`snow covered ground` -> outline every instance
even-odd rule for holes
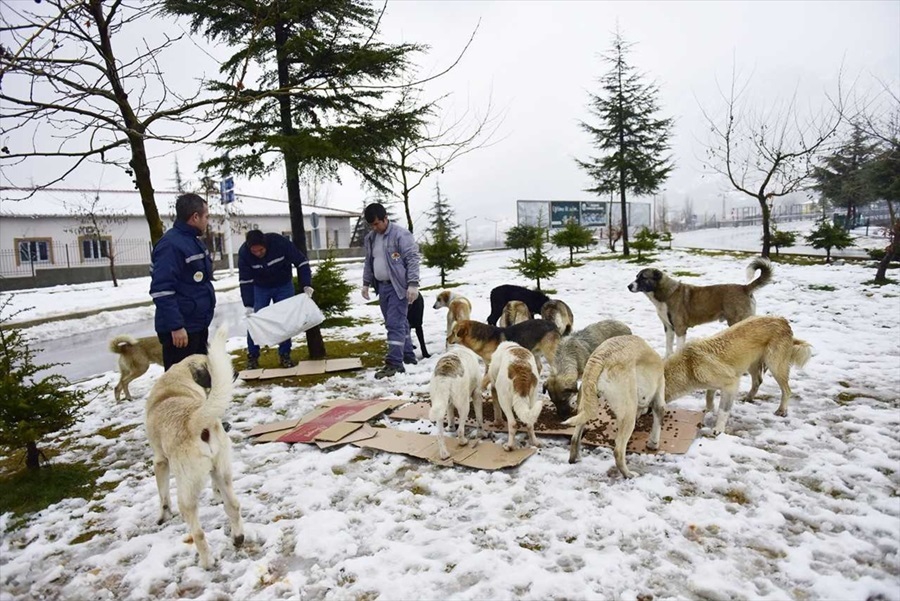
[[[278,386],[259,390],[240,385],[228,418],[233,425],[235,488],[246,524],[247,543],[236,551],[225,534],[223,506],[204,492],[200,516],[218,563],[213,571],[200,570],[180,516],[157,527],[158,499],[142,424],[143,400],[161,369],[157,366],[130,386],[137,401],[115,404],[110,389],[85,408],[83,421],[48,445],[67,449],[56,461],[95,461],[107,470],[95,498],[66,500],[31,517],[25,526],[11,531],[11,515],[0,516],[0,599],[276,599],[774,599],[900,599],[900,286],[870,287],[874,268],[848,264],[811,266],[777,265],[773,283],[757,292],[758,313],[783,315],[816,352],[807,367],[792,373],[793,396],[788,418],[776,417],[778,386],[766,376],[757,401],[736,403],[726,435],[697,439],[686,455],[631,455],[628,466],[640,475],[626,482],[619,476],[608,449],[586,449],[581,462],[570,466],[565,439],[544,439],[540,451],[515,470],[495,472],[443,468],[402,456],[345,447],[326,453],[308,445],[248,444],[242,435],[254,425],[300,415],[331,398],[425,397],[436,356],[387,381],[375,381],[371,371],[309,388]],[[641,266],[617,260],[586,262],[543,283],[573,307],[576,329],[605,317],[622,320],[662,352],[664,333],[650,301],[625,289]],[[21,319],[146,299],[147,280],[126,280],[118,290],[107,284],[36,290],[14,296],[14,307],[36,306]],[[454,290],[472,300],[476,319],[487,317],[489,289],[504,282],[531,285],[509,267],[513,251],[478,253],[450,280],[465,283]],[[692,284],[742,282],[748,260],[675,251],[660,252],[654,265]],[[146,309],[130,309],[84,319],[55,322],[38,336],[43,341],[117,320],[143,319]],[[332,337],[383,336],[379,311],[354,293],[351,316],[372,318],[375,323],[325,332]],[[430,310],[435,291],[426,293],[425,333],[431,352],[442,349],[445,312]],[[689,338],[713,334],[722,324],[707,324],[689,330]],[[433,432],[431,423],[389,423],[393,427]],[[700,394],[676,401],[677,407],[703,408]],[[83,385],[114,384],[118,375],[110,371]],[[423,286],[439,284],[437,271],[423,268]],[[100,428],[124,428],[118,439],[98,435]],[[361,265],[350,264],[347,279],[359,283]],[[243,349],[243,338],[230,339],[229,349]]]

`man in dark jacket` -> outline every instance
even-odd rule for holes
[[[168,370],[172,365],[193,354],[207,354],[208,329],[213,317],[216,301],[212,280],[213,270],[211,257],[201,237],[206,231],[209,215],[207,203],[198,195],[189,193],[179,196],[176,201],[176,219],[173,227],[160,238],[152,251],[150,295],[156,305],[155,328],[163,350],[164,369]]]
[[[311,286],[311,272],[308,259],[290,240],[276,233],[264,233],[259,230],[250,230],[238,252],[239,278],[242,301],[248,315],[274,303],[294,296],[291,265],[297,267],[300,286],[310,298],[314,292]],[[280,342],[278,350],[281,367],[293,367],[294,363],[290,357],[291,347],[291,339]],[[248,332],[248,369],[257,369],[260,349]]]

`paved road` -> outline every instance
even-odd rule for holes
[[[38,376],[54,373],[62,375],[72,382],[83,380],[105,372],[117,370],[117,356],[108,350],[108,340],[118,334],[128,334],[138,337],[155,335],[152,320],[143,320],[138,322],[42,342],[37,345],[44,348],[35,358],[37,364],[56,363],[67,363],[47,370]],[[215,317],[213,321],[212,330],[225,319],[231,321],[230,336],[242,336],[246,331],[243,322],[243,308],[240,301],[217,305]]]

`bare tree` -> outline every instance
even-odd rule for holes
[[[84,259],[94,259],[105,258],[108,262],[111,277],[114,287],[118,287],[117,277],[115,268],[116,246],[112,237],[113,225],[126,223],[128,219],[100,206],[100,197],[97,193],[93,199],[76,204],[67,207],[71,215],[78,221],[79,225],[68,230],[79,237],[79,251]]]
[[[330,190],[324,185],[324,181],[318,178],[313,177],[308,179],[304,182],[305,186],[305,197],[307,205],[315,207],[324,207],[328,206],[331,200],[331,195]]]
[[[473,151],[491,146],[501,140],[496,138],[503,121],[503,115],[496,112],[490,97],[482,113],[468,108],[459,115],[451,117],[440,105],[448,100],[449,94],[430,102],[419,102],[417,88],[408,85],[397,105],[408,111],[418,113],[414,134],[400,139],[394,144],[392,151],[393,168],[390,172],[388,186],[396,197],[402,201],[409,231],[413,233],[414,227],[410,206],[410,195],[431,175],[443,172],[448,165]]]
[[[725,106],[724,116],[718,117],[700,107],[712,133],[707,150],[707,167],[726,177],[733,188],[757,200],[762,214],[762,256],[769,257],[771,246],[770,214],[775,200],[802,189],[812,174],[817,156],[826,142],[834,135],[842,121],[842,91],[839,83],[836,97],[826,96],[826,108],[803,115],[799,106],[796,89],[787,101],[773,100],[770,106],[761,109],[746,106],[747,81],[740,85],[733,70],[729,92],[722,94]]]
[[[194,110],[215,101],[211,96],[200,97],[203,86],[191,86],[196,92],[185,96],[167,85],[158,61],[161,54],[171,49],[181,38],[153,31],[158,41],[150,42],[142,33],[155,12],[140,2],[89,0],[74,2],[67,0],[48,0],[42,4],[4,3],[0,18],[0,127],[3,145],[0,160],[7,182],[18,174],[11,168],[24,162],[45,164],[39,182],[28,182],[23,198],[61,181],[88,161],[117,165],[124,169],[138,189],[153,244],[161,237],[163,230],[155,200],[148,159],[148,141],[176,142],[195,141],[215,127],[195,115]],[[130,50],[117,54],[112,44],[121,40]]]
[[[657,230],[660,231],[666,232],[670,231],[669,216],[669,210],[667,198],[663,195],[658,200],[655,207],[656,213],[655,218],[655,222],[657,225]]]
[[[691,229],[694,223],[694,206],[693,199],[688,195],[686,195],[683,202],[682,213],[682,220],[684,224],[684,229],[688,230]]]

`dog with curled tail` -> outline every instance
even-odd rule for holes
[[[506,341],[498,345],[488,369],[488,373],[491,389],[495,419],[495,424],[499,422],[501,410],[507,421],[508,433],[507,443],[503,445],[504,450],[510,451],[516,448],[515,435],[517,417],[526,426],[530,445],[540,447],[534,432],[534,425],[542,411],[542,402],[538,395],[539,373],[534,355],[527,349],[514,342]]]

